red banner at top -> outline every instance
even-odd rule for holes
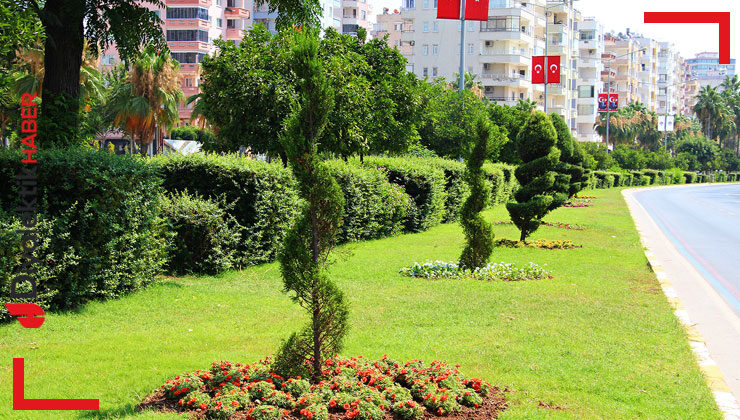
[[[548,56],[546,64],[548,69],[547,78],[547,83],[554,83],[556,84],[561,82],[560,70],[561,58],[560,56]]]
[[[544,61],[544,56],[532,56],[532,72],[531,70],[532,77],[532,84],[542,84],[545,82]]]
[[[465,0],[465,19],[467,20],[488,21],[488,16],[489,0]],[[438,0],[437,19],[460,19],[460,8],[461,4],[459,0]]]

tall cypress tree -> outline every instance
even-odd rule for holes
[[[275,370],[284,375],[309,374],[316,383],[320,380],[322,359],[340,351],[343,337],[346,333],[348,310],[343,294],[327,276],[326,265],[330,252],[335,244],[344,209],[344,197],[338,184],[318,156],[317,143],[327,123],[327,117],[333,105],[333,93],[325,76],[318,54],[318,34],[312,29],[296,34],[296,42],[292,52],[291,65],[297,76],[299,98],[286,122],[286,131],[279,137],[285,149],[290,166],[297,181],[299,193],[305,204],[293,227],[286,235],[284,248],[279,257],[285,292],[290,293],[293,300],[307,310],[312,320],[302,331],[293,334],[282,346],[277,357]]]
[[[553,210],[563,205],[571,195],[571,189],[574,187],[573,182],[579,183],[582,175],[577,173],[577,169],[569,162],[572,158],[574,150],[574,142],[570,130],[562,116],[553,112],[550,116],[557,134],[557,139],[556,146],[561,152],[559,160],[554,169],[556,173],[554,187],[553,202],[549,208]]]
[[[537,111],[530,116],[518,134],[517,143],[517,152],[522,162],[515,171],[515,175],[521,186],[514,195],[516,202],[507,203],[507,208],[513,222],[521,231],[520,241],[525,241],[528,236],[539,228],[542,218],[548,213],[553,202],[553,187],[555,183],[555,167],[559,161],[560,151],[556,148],[557,134],[550,118],[543,112]]]

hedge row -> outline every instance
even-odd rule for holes
[[[740,174],[736,173],[727,173],[721,172],[706,174],[698,174],[691,172],[685,172],[678,169],[673,169],[664,171],[647,169],[640,171],[632,171],[629,173],[598,171],[593,172],[588,183],[589,188],[607,188],[625,186],[638,186],[661,185],[684,184],[716,182],[740,182]]]
[[[72,308],[92,299],[112,298],[136,289],[152,281],[165,262],[166,229],[157,204],[162,191],[161,181],[153,167],[138,159],[124,158],[103,152],[73,151],[41,151],[35,155],[37,180],[36,191],[38,242],[31,274],[37,285],[38,303],[49,309]],[[20,214],[15,211],[20,202],[16,174],[20,171],[22,155],[18,151],[3,149],[0,153],[0,301],[9,302],[11,281],[22,263],[20,234],[18,230]],[[30,283],[24,283],[19,291],[30,292]],[[0,318],[8,316],[0,310]]]
[[[149,283],[166,266],[173,272],[211,272],[230,267],[256,264],[273,260],[279,250],[286,232],[301,205],[290,170],[279,164],[228,156],[202,155],[158,157],[146,160],[94,151],[58,150],[38,153],[38,230],[42,236],[35,255],[39,260],[35,269],[40,303],[47,309],[71,308],[92,299],[115,297]],[[462,163],[443,159],[369,157],[362,164],[357,160],[327,162],[346,196],[345,214],[339,239],[343,242],[378,238],[405,232],[418,232],[442,222],[456,220],[468,192]],[[21,169],[21,154],[4,148],[0,153],[0,279],[0,300],[9,301],[10,280],[21,264],[18,205],[19,193],[14,175]],[[492,187],[492,205],[508,201],[515,186],[512,166],[487,164],[484,169]],[[192,243],[199,243],[206,248],[194,250]]]

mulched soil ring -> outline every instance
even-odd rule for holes
[[[500,413],[508,407],[505,396],[506,391],[494,386],[490,388],[489,394],[478,408],[467,407],[463,406],[461,410],[455,413],[441,416],[425,411],[424,419],[467,420],[476,420],[495,419],[499,417]],[[136,406],[140,410],[151,410],[166,413],[191,413],[191,419],[206,419],[206,410],[188,410],[181,407],[174,401],[166,399],[163,390],[159,389],[146,396],[142,403]],[[330,408],[328,420],[345,420],[344,411],[334,411]],[[228,419],[233,420],[245,420],[249,418],[245,411],[238,411]],[[280,418],[284,420],[299,420],[295,413],[291,413]],[[393,420],[394,418],[390,413],[386,413],[384,420]],[[249,408],[257,404],[252,404]]]

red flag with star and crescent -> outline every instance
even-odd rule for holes
[[[544,84],[545,81],[544,76],[545,72],[544,71],[544,56],[532,56],[532,69],[531,73],[532,75],[532,84]]]
[[[547,82],[556,84],[560,83],[561,75],[560,69],[561,61],[561,56],[548,56],[547,63],[548,71]]]
[[[488,21],[488,16],[489,0],[465,0],[465,19],[467,20]],[[438,0],[437,19],[460,19],[460,0]]]

